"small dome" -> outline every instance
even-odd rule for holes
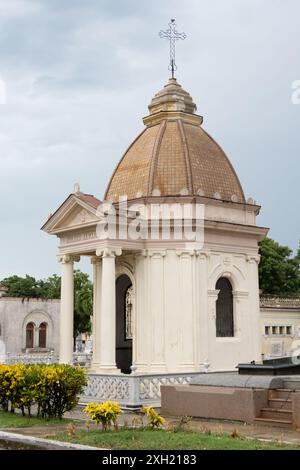
[[[148,197],[158,194],[164,197],[189,195],[193,196],[202,195],[209,198],[231,201],[237,202],[244,203],[245,197],[239,180],[228,158],[219,146],[202,128],[202,117],[195,114],[197,108],[189,94],[177,83],[176,79],[170,79],[165,88],[155,95],[149,106],[150,114],[143,120],[146,127],[128,149],[119,163],[111,179],[104,198],[117,203],[120,196],[126,196],[130,200],[138,197]]]
[[[181,85],[178,84],[176,78],[171,78],[161,91],[156,94],[152,100],[148,108],[150,112],[150,115],[162,111],[179,111],[193,114],[197,110],[196,106],[188,92],[182,89]]]

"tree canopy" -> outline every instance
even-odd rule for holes
[[[260,288],[263,294],[287,296],[293,296],[300,295],[300,246],[295,256],[293,256],[293,251],[287,246],[283,246],[272,239],[267,237],[260,244],[260,250],[261,259],[259,267],[259,274]]]

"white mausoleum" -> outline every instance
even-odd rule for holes
[[[43,226],[43,230],[59,238],[59,260],[62,266],[62,280],[60,330],[60,362],[70,363],[73,355],[73,265],[82,256],[90,258],[93,265],[94,277],[93,350],[91,378],[97,393],[104,393],[98,380],[130,380],[132,376],[141,377],[138,394],[166,380],[188,381],[191,376],[204,370],[216,371],[233,370],[238,363],[261,359],[261,341],[258,276],[258,242],[266,236],[267,229],[256,226],[256,218],[261,208],[251,199],[246,200],[239,180],[229,160],[221,148],[202,128],[202,117],[196,114],[196,106],[191,97],[174,79],[170,79],[162,91],[156,94],[149,105],[149,115],[144,118],[144,129],[123,155],[109,182],[104,199],[112,202],[114,209],[101,205],[101,201],[91,195],[82,193],[79,185]],[[178,235],[178,226],[182,220],[187,231],[200,232],[200,238],[190,239]],[[101,234],[107,226],[108,214],[116,223],[116,229],[105,240]],[[161,210],[153,211],[153,207],[169,207],[173,215],[180,206],[184,211],[170,219]],[[163,222],[168,219],[170,223],[169,237],[166,235]],[[192,207],[186,213],[184,207]]]

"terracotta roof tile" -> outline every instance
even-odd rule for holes
[[[77,197],[84,202],[96,209],[98,208],[101,203],[101,201],[92,195],[88,194],[81,193],[77,193],[76,196]]]

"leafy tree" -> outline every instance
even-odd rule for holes
[[[259,273],[260,287],[263,294],[291,296],[296,295],[300,295],[300,246],[297,253],[294,257],[292,251],[289,247],[281,245],[267,236],[260,244],[260,249],[261,261],[259,267]]]
[[[74,336],[76,337],[79,333],[84,332],[91,332],[91,324],[90,319],[92,314],[93,308],[93,286],[87,274],[82,272],[79,270],[74,270],[74,290],[75,294],[74,305]]]
[[[49,277],[44,281],[40,281],[40,295],[42,298],[55,299],[59,299],[61,294],[61,277],[56,275],[57,274],[53,274],[53,275]]]
[[[7,296],[14,297],[26,297],[35,298],[39,296],[38,289],[38,285],[36,280],[34,277],[27,275],[23,278],[16,275],[3,279],[1,282],[2,285],[8,288]]]

